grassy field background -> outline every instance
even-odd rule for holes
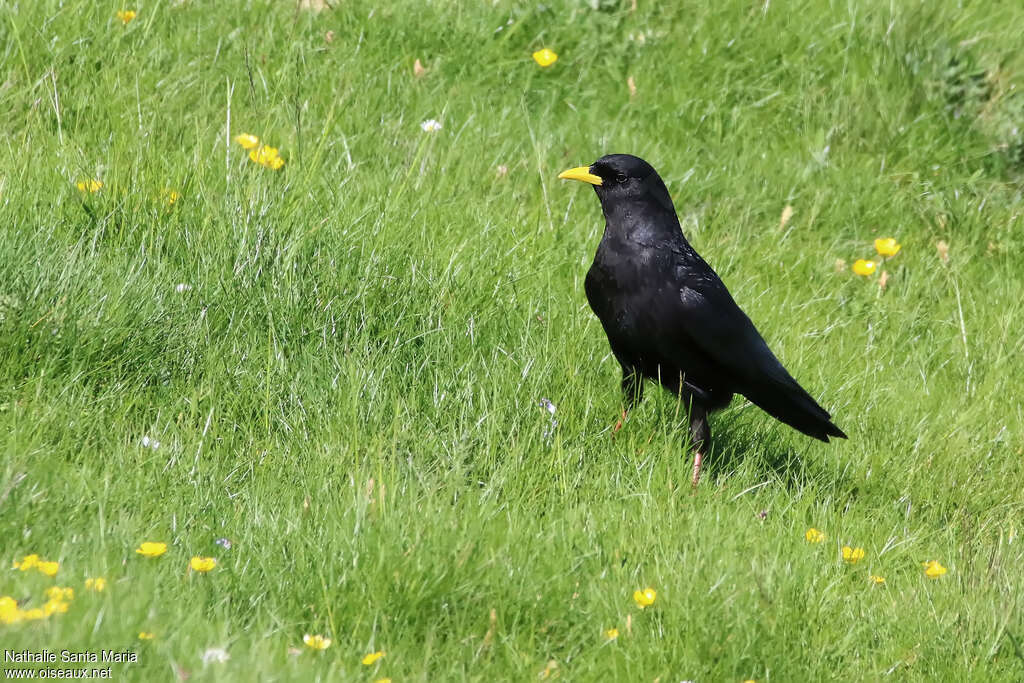
[[[135,649],[139,663],[113,665],[114,678],[132,680],[341,680],[802,681],[1008,681],[1024,679],[1024,407],[1024,271],[1023,4],[988,2],[646,2],[339,2],[319,13],[284,2],[148,2],[124,25],[116,2],[38,0],[0,4],[0,310],[0,594],[39,608],[49,585],[74,587],[67,613],[0,627],[3,649]],[[581,287],[604,224],[592,191],[555,175],[612,151],[639,154],[662,172],[691,242],[717,270],[791,372],[832,412],[851,440],[826,446],[795,433],[739,399],[712,420],[715,448],[697,494],[691,494],[681,406],[656,390],[615,437],[619,371]],[[277,172],[254,164],[231,138],[243,131],[279,148],[286,165]],[[903,249],[867,279],[848,267],[891,235]],[[60,563],[56,578],[6,568],[32,552]],[[143,540],[169,543],[167,554],[149,560],[133,552]],[[630,596],[647,585],[659,592],[655,605],[640,611]],[[188,572],[194,555],[217,557],[212,573]],[[544,46],[561,56],[545,69],[529,56]],[[322,653],[303,646],[305,633],[334,640]],[[949,573],[929,580],[921,563],[938,559]],[[843,563],[841,546],[863,547],[861,563]],[[207,648],[224,648],[230,661],[202,663]],[[85,590],[86,577],[105,577],[103,593]],[[821,545],[804,540],[809,526],[826,533]],[[104,183],[95,194],[75,187],[89,178]],[[386,655],[369,667],[359,660],[378,649]]]

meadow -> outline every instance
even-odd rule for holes
[[[1018,681],[1024,679],[1024,365],[1024,63],[1021,3],[834,0],[683,2],[412,2],[163,1],[11,0],[0,6],[0,622],[0,650],[134,651],[138,662],[111,664],[115,680],[406,681]],[[654,387],[617,433],[620,371],[582,289],[604,222],[591,189],[556,175],[614,151],[647,158],[667,182],[688,238],[718,272],[784,363],[851,438],[825,446],[791,430],[740,398],[712,419],[714,446],[698,490],[691,492],[684,406]],[[880,258],[873,240],[893,237],[900,251]],[[559,58],[543,67],[530,56],[545,47]],[[852,272],[857,258],[878,263],[869,276]],[[254,162],[236,136],[258,136]],[[650,587],[656,599],[641,609],[633,592]]]

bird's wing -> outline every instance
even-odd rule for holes
[[[721,281],[713,275],[688,279],[679,286],[674,319],[677,333],[714,363],[716,372],[727,376],[735,382],[737,391],[742,391],[743,386],[750,383],[767,381],[787,385],[796,383],[774,355],[750,319],[739,307]]]
[[[827,441],[829,436],[845,436],[830,420],[830,416],[796,381],[782,365],[768,346],[750,319],[737,305],[723,283],[706,263],[697,258],[677,265],[673,283],[678,289],[673,318],[673,337],[680,343],[697,350],[709,363],[702,371],[709,373],[711,380],[726,383],[730,390],[742,394],[774,417],[812,436]]]

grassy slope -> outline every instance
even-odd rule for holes
[[[1024,640],[1022,546],[1022,296],[1020,184],[986,126],[987,106],[957,117],[949,110],[949,55],[972,60],[1004,89],[1020,82],[1019,7],[976,2],[958,10],[877,2],[719,3],[719,9],[640,1],[637,12],[572,3],[391,3],[374,11],[353,1],[316,15],[281,3],[148,3],[127,28],[112,17],[118,3],[20,1],[0,7],[0,226],[0,441],[0,537],[4,563],[33,551],[62,562],[58,583],[79,590],[70,611],[43,624],[0,628],[3,647],[139,647],[142,662],[114,670],[135,679],[170,678],[179,666],[198,680],[532,679],[552,659],[566,680],[877,680],[889,672],[909,680],[1020,680],[1024,664],[1007,633]],[[690,495],[678,405],[656,391],[613,440],[618,371],[581,287],[603,223],[589,189],[555,180],[556,172],[611,151],[633,151],[659,167],[676,199],[686,230],[797,377],[831,410],[851,441],[832,446],[813,443],[739,401],[713,421],[719,449],[697,494]],[[886,292],[834,265],[872,254],[871,239],[883,234],[901,238]],[[229,103],[231,133],[252,132],[279,146],[289,163],[280,174],[256,167],[225,137]],[[45,577],[11,571],[0,578],[0,593],[39,600]],[[287,655],[305,632],[326,632],[336,643],[322,654]],[[222,567],[209,577],[184,574],[189,555],[217,554]],[[131,550],[143,539],[171,542],[166,557],[144,561]],[[227,646],[231,662],[203,669],[197,654],[210,645]],[[644,584],[659,589],[657,607],[638,612],[629,595]],[[541,71],[528,54],[546,44],[562,54],[556,66]],[[865,547],[866,561],[851,568],[838,559],[843,543]],[[98,574],[112,582],[102,597],[85,596],[81,581]],[[935,558],[951,569],[940,581],[925,580],[920,563]],[[100,176],[106,187],[83,200],[73,183]],[[541,396],[556,402],[558,426],[550,440]],[[165,187],[184,194],[171,212],[158,197]],[[376,648],[388,654],[370,671],[358,659]],[[820,547],[803,542],[809,525],[827,532]],[[428,136],[418,124],[437,117],[445,129]],[[778,215],[788,202],[796,214],[781,232]],[[935,254],[940,238],[951,245],[947,266]],[[601,631],[615,625],[624,635],[607,645]],[[420,80],[410,74],[416,57],[430,69]],[[158,451],[138,446],[144,434],[161,440]]]

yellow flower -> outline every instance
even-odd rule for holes
[[[890,257],[896,255],[901,248],[901,245],[897,242],[895,238],[879,238],[874,240],[874,245],[877,251],[881,256]]]
[[[555,63],[558,59],[558,55],[552,49],[544,48],[533,53],[532,56],[536,63],[542,67],[547,67]]]
[[[323,650],[330,646],[332,642],[332,640],[321,635],[315,635],[305,634],[302,639],[306,645],[312,649],[317,650]]]
[[[20,612],[21,618],[27,621],[44,619],[48,614],[41,608],[32,608],[34,609],[25,610]]]
[[[68,609],[68,603],[58,599],[51,599],[44,604],[43,609],[46,616],[49,616],[55,613],[65,613]]]
[[[180,193],[174,190],[166,189],[162,192],[162,196],[166,199],[167,206],[172,206],[180,199],[181,195]]]
[[[127,24],[136,18],[137,14],[135,10],[121,10],[116,13],[116,18],[120,19],[124,24]]]
[[[859,259],[853,263],[852,269],[857,275],[868,276],[874,273],[877,267],[877,262],[870,260]]]
[[[76,182],[77,189],[82,192],[95,193],[99,191],[103,186],[103,182],[95,179],[91,179],[87,180]]]
[[[253,161],[265,167],[275,170],[279,170],[285,164],[284,160],[280,157],[277,148],[264,145],[250,151],[249,158]]]
[[[55,586],[48,588],[45,593],[49,600],[68,601],[74,599],[74,590],[70,587],[64,587]]]
[[[24,556],[20,563],[16,561],[12,564],[14,569],[19,569],[22,571],[27,571],[37,566],[40,560],[39,556],[35,553],[30,555]]]
[[[637,605],[642,609],[653,604],[655,602],[657,594],[653,588],[649,587],[642,590],[636,590],[633,595],[633,598]]]
[[[392,679],[389,677],[384,677],[375,680],[374,683],[392,683]]]
[[[361,661],[364,666],[371,666],[381,658],[385,656],[385,651],[378,651],[373,653],[367,654]]]
[[[255,148],[259,145],[259,137],[245,133],[235,136],[234,140],[245,149],[248,150]]]
[[[617,628],[611,628],[604,632],[605,637],[609,640],[616,640],[619,636],[619,632]]]
[[[163,542],[144,542],[134,551],[138,554],[148,557],[157,557],[163,554],[167,551],[167,544]]]
[[[940,564],[938,560],[932,560],[922,564],[925,568],[925,573],[928,578],[935,579],[940,577],[947,573],[947,569]]]
[[[815,528],[810,528],[806,531],[805,536],[806,540],[810,543],[822,543],[825,539],[825,534],[819,530]]]
[[[155,633],[142,631],[138,635],[138,639],[143,640],[153,640],[155,637]]]
[[[874,575],[869,576],[869,580],[875,584],[884,584],[886,581],[884,577]]]
[[[217,564],[217,560],[212,557],[204,557],[196,556],[191,558],[190,563],[190,568],[195,571],[203,573],[208,572],[215,568]]]
[[[85,586],[87,590],[91,590],[97,592],[101,592],[105,590],[106,584],[105,578],[101,577],[97,577],[93,578],[87,578],[85,582]]]
[[[842,551],[842,556],[844,561],[853,565],[865,557],[865,552],[863,548],[852,548],[849,546],[843,546]]]
[[[16,623],[22,619],[21,612],[15,599],[9,596],[2,596],[0,599],[0,624],[11,624]]]
[[[50,577],[55,576],[59,570],[59,563],[55,561],[40,561],[36,566],[40,572]]]

